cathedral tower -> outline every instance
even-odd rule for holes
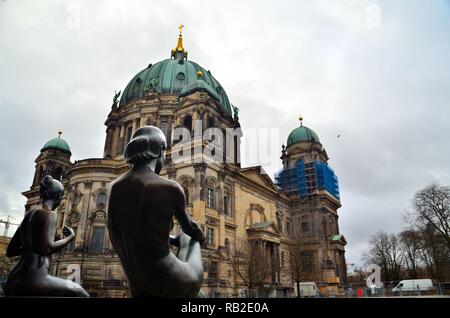
[[[303,252],[305,260],[305,271],[311,280],[333,286],[338,286],[342,283],[346,283],[346,268],[344,250],[346,243],[344,238],[339,231],[337,210],[341,207],[338,183],[335,173],[328,165],[328,155],[317,134],[311,129],[303,125],[303,118],[300,116],[300,125],[291,132],[287,139],[287,148],[283,145],[281,159],[283,163],[283,169],[276,175],[277,185],[291,198],[292,234],[292,239],[299,242],[303,247]]]
[[[32,184],[29,190],[23,193],[28,199],[32,198],[34,199],[27,202],[26,209],[27,211],[33,205],[38,203],[39,199],[39,191],[41,179],[46,175],[50,175],[55,179],[62,181],[65,177],[67,171],[71,165],[70,159],[71,153],[69,145],[61,136],[62,132],[60,130],[57,137],[48,141],[42,148],[38,156],[35,161],[35,172]]]

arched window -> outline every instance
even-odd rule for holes
[[[206,241],[208,246],[213,246],[214,244],[215,239],[214,238],[214,230],[215,229],[207,227],[209,228],[207,228],[206,237]]]
[[[56,167],[53,172],[52,175],[53,178],[57,180],[61,181],[63,176],[63,168],[61,167]]]
[[[207,191],[207,207],[212,208],[214,208],[214,189],[210,188],[208,188]]]
[[[231,216],[230,198],[230,197],[229,193],[225,193],[224,198],[224,214],[227,216]]]
[[[206,117],[208,118],[207,123],[207,128],[215,127],[215,121],[214,117],[210,116]]]
[[[230,253],[231,249],[230,251],[230,240],[229,238],[225,238],[225,249],[227,253]]]
[[[89,246],[88,251],[94,253],[99,253],[103,252],[103,248],[105,231],[105,227],[101,226],[97,226],[93,228],[92,234]]]
[[[186,206],[187,205],[191,204],[190,203],[189,196],[189,188],[186,186],[183,187],[183,188],[185,195]]]
[[[267,219],[264,212],[264,207],[258,204],[250,204],[250,207],[245,218],[245,224],[246,228],[248,228],[255,224],[261,223],[263,222],[267,222]]]
[[[214,261],[211,261],[209,268],[208,275],[208,279],[213,279],[213,280],[218,278],[218,263]]]
[[[215,177],[211,176],[209,176],[205,178],[204,185],[205,183],[204,197],[206,201],[206,206],[209,208],[221,210],[222,208],[221,206],[217,206],[217,199],[218,181]]]
[[[187,128],[190,131],[192,131],[192,117],[190,115],[186,115],[183,120],[183,127]]]
[[[100,208],[104,208],[106,206],[107,196],[105,193],[101,193],[99,194],[98,194],[96,202],[98,207]]]
[[[183,190],[184,191],[186,204],[188,207],[191,203],[192,204],[190,195],[192,194],[190,193],[194,183],[194,179],[191,177],[187,175],[180,175],[176,180]]]

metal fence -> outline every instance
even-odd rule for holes
[[[414,288],[404,289],[403,291],[400,287],[397,291],[393,291],[394,287],[398,286],[399,281],[390,281],[388,282],[383,282],[383,287],[379,288],[368,288],[361,284],[352,284],[344,288],[344,293],[345,297],[400,297],[443,296],[450,296],[450,282],[433,282],[433,288],[422,288],[418,286]]]
[[[399,281],[395,281],[393,282],[384,282],[382,288],[367,288],[364,283],[350,284],[341,289],[336,293],[332,293],[324,294],[319,292],[314,296],[310,295],[305,297],[301,292],[299,298],[344,298],[377,297],[450,297],[450,282],[433,282],[433,288],[413,288],[409,290],[400,290],[396,292],[391,291],[398,285]],[[295,298],[296,296],[292,293],[284,295],[272,292],[266,293],[255,292],[251,293],[247,290],[242,290],[238,296],[234,295],[218,294],[219,295],[211,294],[204,296],[213,298],[218,297],[236,297],[263,298],[267,297],[284,298]]]

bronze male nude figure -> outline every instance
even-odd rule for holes
[[[108,227],[112,244],[119,256],[129,282],[132,297],[196,297],[200,290],[203,278],[203,270],[200,244],[204,241],[203,233],[199,226],[187,213],[184,190],[175,182],[160,177],[159,174],[165,162],[166,139],[161,130],[153,126],[146,126],[136,130],[125,149],[124,158],[134,166],[126,173],[111,183],[109,192],[108,213]],[[183,232],[177,237],[171,237],[170,232],[173,225],[173,216],[177,219]],[[177,256],[171,252],[170,244],[178,246]]]
[[[47,297],[89,297],[88,293],[79,285],[69,280],[50,276],[48,273],[50,255],[59,251],[69,244],[75,237],[74,230],[66,226],[64,226],[63,233],[66,237],[60,240],[55,241],[56,227],[56,221],[57,219],[55,210],[60,204],[64,189],[61,183],[48,175],[42,179],[40,190],[41,201],[39,205],[27,213],[11,240],[7,248],[6,255],[10,257],[20,256],[20,260],[10,273],[7,279],[4,289],[5,296],[24,296]]]

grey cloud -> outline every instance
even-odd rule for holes
[[[449,76],[449,1],[422,2],[418,1],[247,1],[243,2],[181,1],[150,2],[146,1],[7,1],[0,1],[0,136],[0,184],[3,194],[0,198],[1,211],[11,210],[12,204],[5,193],[19,193],[29,188],[32,180],[35,159],[44,143],[55,136],[60,127],[72,150],[74,160],[102,155],[105,132],[104,121],[109,111],[114,91],[123,89],[132,76],[149,64],[169,57],[170,49],[175,46],[179,22],[185,25],[185,44],[190,58],[210,70],[226,90],[232,102],[239,107],[242,128],[255,127],[279,128],[282,144],[290,131],[298,125],[298,115],[304,114],[305,124],[317,132],[331,159],[330,163],[339,177],[343,206],[340,210],[340,229],[348,240],[347,257],[350,263],[359,262],[369,236],[378,230],[397,231],[402,228],[401,216],[408,207],[414,192],[433,181],[449,184],[450,139]],[[375,30],[367,24],[367,7],[378,4],[381,14],[381,27]],[[271,177],[277,167],[265,167]],[[272,156],[277,160],[280,154],[278,149]]]

